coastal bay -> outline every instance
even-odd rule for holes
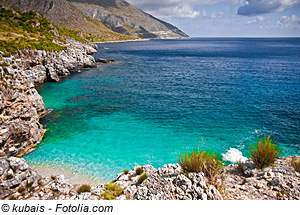
[[[202,149],[212,149],[223,155],[233,148],[240,150],[244,156],[249,158],[248,148],[265,134],[272,136],[283,149],[283,156],[299,155],[298,141],[297,100],[294,96],[297,90],[297,72],[298,63],[297,46],[293,45],[296,40],[290,39],[194,39],[189,40],[160,40],[141,42],[131,42],[119,44],[99,44],[99,52],[94,57],[114,58],[121,62],[114,64],[105,65],[76,74],[59,83],[46,83],[40,91],[46,106],[55,110],[46,118],[48,134],[36,151],[25,157],[28,162],[65,166],[76,171],[108,182],[125,169],[130,169],[137,165],[152,164],[156,169],[167,163],[175,163],[179,153],[196,148],[200,142]],[[264,50],[253,50],[252,46],[264,46]],[[272,54],[282,47],[287,47],[276,54]],[[65,152],[65,147],[70,147],[70,152]],[[277,68],[272,67],[276,61]],[[55,90],[60,87],[61,91]]]
[[[153,118],[143,118],[135,113],[128,115],[129,112],[124,112],[125,107],[122,105],[125,97],[133,99],[125,94],[132,91],[132,85],[125,91],[122,98],[114,101],[121,102],[116,104],[108,100],[106,96],[110,96],[111,88],[107,88],[111,83],[115,86],[120,86],[123,90],[124,82],[120,75],[124,75],[124,62],[129,65],[138,66],[137,69],[140,69],[141,63],[145,61],[144,57],[149,56],[156,55],[151,48],[149,53],[146,48],[146,52],[139,63],[126,62],[126,59],[132,59],[132,51],[125,50],[125,53],[129,53],[129,58],[123,53],[114,53],[119,63],[100,66],[97,70],[91,69],[74,74],[58,83],[46,83],[39,88],[39,91],[43,97],[46,104],[51,101],[51,97],[55,99],[50,105],[53,109],[42,122],[48,130],[43,142],[39,144],[37,150],[23,157],[35,168],[46,176],[44,177],[38,174],[27,164],[23,158],[17,158],[0,151],[2,174],[3,181],[1,187],[0,194],[3,199],[13,198],[24,199],[99,199],[104,198],[102,194],[111,186],[120,186],[123,190],[120,196],[113,198],[123,199],[225,199],[297,199],[299,190],[298,185],[299,173],[289,166],[292,157],[286,157],[277,159],[274,167],[261,170],[256,169],[255,166],[251,160],[246,160],[242,165],[242,170],[238,165],[232,164],[225,168],[226,172],[223,186],[228,194],[226,198],[212,185],[207,184],[207,180],[202,173],[192,174],[187,178],[184,174],[179,164],[172,164],[164,165],[168,160],[156,160],[163,164],[154,164],[161,168],[157,169],[150,165],[145,165],[136,163],[132,164],[135,167],[129,167],[131,170],[126,173],[121,170],[115,174],[109,165],[110,170],[99,171],[100,177],[107,173],[113,175],[113,185],[111,183],[99,184],[91,187],[89,191],[82,193],[78,191],[81,185],[77,184],[73,185],[68,182],[80,183],[84,180],[86,184],[92,182],[87,178],[96,179],[95,175],[89,173],[92,169],[101,165],[91,162],[93,158],[91,155],[85,162],[83,157],[79,157],[83,154],[68,153],[64,148],[68,146],[81,152],[92,146],[91,150],[85,154],[92,155],[93,151],[99,153],[99,147],[93,148],[93,146],[86,143],[92,143],[85,137],[79,140],[77,135],[90,128],[83,118],[90,120],[93,115],[89,108],[95,106],[88,102],[96,99],[85,95],[88,91],[98,96],[98,101],[101,106],[97,108],[96,119],[99,119],[99,115],[109,120],[104,121],[105,126],[99,126],[99,121],[95,121],[99,137],[99,130],[108,128],[115,132],[117,131],[117,136],[108,134],[114,139],[122,139],[121,133],[130,129],[145,136],[145,141],[140,141],[134,132],[134,139],[130,139],[134,144],[135,149],[140,143],[141,150],[134,151],[130,150],[134,156],[146,150],[146,157],[148,149],[153,150],[153,155],[157,155],[157,148],[153,147],[156,141],[160,141],[163,133],[166,141],[174,134],[174,129],[172,132],[172,127],[166,127],[164,123],[160,123],[160,126],[153,127],[158,121]],[[165,141],[167,150],[177,139],[181,140],[184,147],[180,149],[177,144],[178,151],[174,153],[165,153],[169,158],[175,160],[178,155],[178,152],[195,148],[195,143],[189,139],[183,139],[189,137],[185,132],[191,128],[183,123],[179,123],[175,128],[180,131],[180,136],[175,135],[171,142]],[[234,152],[229,148],[237,146],[229,145],[225,148],[221,145],[206,144],[210,141],[217,143],[216,138],[210,139],[208,135],[203,138],[196,138],[197,143],[201,145],[202,149],[206,149],[213,148],[220,153],[228,151]],[[104,144],[104,155],[112,149],[114,151],[119,150],[124,155],[117,158],[120,162],[115,164],[122,164],[117,168],[123,169],[125,159],[122,146],[128,146],[121,142],[121,145],[107,145],[106,149]],[[59,141],[63,140],[65,144],[62,145],[62,154],[58,153],[60,149],[56,144],[44,142],[49,137],[51,141],[51,133],[57,135],[55,139]],[[297,146],[293,145],[289,146],[284,145],[284,156],[296,154]],[[144,182],[140,183],[140,176],[136,173],[138,168],[142,168],[149,177]],[[64,120],[70,120],[77,129],[68,134],[66,132],[70,125],[66,126]],[[79,90],[78,86],[82,87],[87,80],[97,82],[86,90]],[[226,153],[228,157],[234,161],[241,157],[239,153],[230,154]],[[30,161],[30,156],[36,156],[36,152],[41,155],[42,160]],[[241,184],[241,189],[248,191],[240,192],[236,184],[244,180],[242,175],[246,176],[247,180]],[[246,139],[249,143],[254,141],[255,137],[259,136],[256,130],[251,134],[253,138]],[[99,160],[104,162],[110,164],[111,159],[99,159],[100,153],[95,159],[96,163]],[[149,144],[147,150],[141,143],[148,143],[152,137],[155,137],[154,142]],[[14,147],[5,149],[9,153],[19,153]],[[70,97],[65,92],[73,92],[72,86],[77,94]],[[131,117],[133,127],[128,127],[128,121],[130,115],[135,117]],[[54,156],[50,152],[54,149],[58,158],[52,158],[46,156]],[[135,51],[138,47],[134,44],[126,43],[125,48],[129,44]],[[43,95],[43,89],[48,89],[53,92]],[[74,161],[84,165],[82,169],[75,165]],[[60,162],[66,160],[67,167],[63,168]],[[111,53],[101,53],[101,57],[111,56]],[[151,163],[155,158],[148,158],[145,163]],[[114,92],[118,96],[122,95],[118,89]],[[93,78],[94,73],[100,75],[98,79]],[[163,190],[164,186],[170,187],[170,191]],[[84,107],[86,103],[89,111],[86,113]],[[75,145],[78,140],[85,145]],[[146,97],[152,96],[147,90],[142,92],[147,92]],[[217,133],[211,133],[212,137],[218,137]],[[137,73],[132,73],[126,77],[132,77]],[[242,149],[243,155],[247,156],[247,152]],[[93,62],[92,58],[88,57],[88,62]],[[139,107],[143,107],[142,103],[136,103]],[[290,188],[286,185],[290,183],[294,186]],[[280,194],[282,189],[286,190],[284,194]],[[101,87],[106,87],[98,89],[100,79]],[[106,50],[113,51],[113,46]],[[291,72],[298,72],[291,67]],[[103,136],[96,142],[103,141]],[[18,185],[19,192],[14,192]],[[60,85],[60,91],[56,90],[58,85]],[[191,185],[193,190],[186,189]],[[159,62],[151,61],[151,65]],[[196,90],[202,85],[196,85]],[[162,52],[154,47],[155,51]],[[94,63],[88,65],[95,67]],[[59,127],[61,122],[64,127]],[[91,134],[88,138],[94,138]],[[294,159],[300,159],[296,155]],[[150,87],[158,86],[151,84]],[[222,144],[225,139],[221,138]],[[106,181],[112,180],[107,177]],[[176,77],[181,74],[177,72]],[[134,163],[138,160],[136,156]],[[172,56],[171,52],[166,53]],[[179,122],[173,119],[170,121]],[[54,73],[52,77],[57,77]],[[293,81],[298,81],[298,79],[293,79]],[[286,84],[291,84],[289,80]],[[172,95],[170,91],[167,95]],[[131,107],[136,107],[133,103]],[[108,123],[113,123],[110,127]],[[190,142],[190,146],[185,144]],[[43,151],[48,153],[43,155]],[[285,172],[284,177],[281,172]],[[21,192],[21,188],[26,190]],[[166,60],[165,55],[162,59]],[[143,78],[147,77],[144,73]],[[155,190],[151,189],[154,185]],[[55,176],[55,173],[61,174]],[[198,43],[200,39],[196,39]],[[289,54],[293,55],[293,51]],[[133,96],[137,96],[134,92]],[[192,108],[196,108],[193,104]],[[116,120],[112,120],[114,116]],[[49,126],[52,122],[53,126]],[[113,130],[114,126],[117,130]],[[151,136],[155,134],[159,136]],[[261,177],[263,174],[263,181]]]

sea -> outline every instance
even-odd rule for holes
[[[105,182],[111,181],[119,173],[126,169],[130,170],[137,165],[153,165],[156,169],[170,163],[176,163],[180,153],[190,152],[194,149],[209,150],[219,154],[227,164],[250,156],[249,148],[266,135],[270,137],[282,150],[281,156],[300,155],[300,38],[191,38],[189,39],[155,40],[139,42],[113,43],[98,44],[98,53],[93,56],[97,58],[113,58],[119,62],[111,64],[102,64],[95,68],[84,70],[73,74],[57,83],[46,82],[38,88],[47,108],[51,109],[51,113],[41,120],[47,132],[42,142],[38,144],[37,149],[23,158],[34,167],[45,166],[71,171],[79,177],[87,176]]]

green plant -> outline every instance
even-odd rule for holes
[[[21,186],[16,190],[20,193],[21,193],[25,191],[25,187]]]
[[[122,172],[125,174],[128,174],[129,172],[130,171],[126,169]]]
[[[7,176],[6,174],[6,179],[8,180],[13,178],[13,175],[12,174],[8,174]]]
[[[4,67],[8,66],[8,64],[4,62],[2,63],[0,63],[0,66]]]
[[[37,181],[37,183],[40,187],[42,184],[42,182],[41,181]]]
[[[204,157],[204,171],[203,171],[206,177],[211,181],[215,181],[215,178],[217,174],[221,171],[224,166],[224,162],[223,164],[222,161],[217,158],[220,157],[216,154],[213,154],[209,152],[207,152]]]
[[[9,199],[10,200],[16,200],[16,197],[13,195],[11,195]]]
[[[123,191],[124,190],[120,187],[121,186],[113,183],[109,183],[108,185],[107,183],[107,187],[106,190],[99,196],[103,199],[108,200],[114,200],[116,197],[121,195]]]
[[[33,184],[33,182],[28,182],[30,183],[26,183],[26,187],[28,188],[32,186]]]
[[[300,172],[300,159],[297,160],[293,157],[291,161],[290,166],[294,168],[296,170],[294,171]]]
[[[202,171],[203,167],[205,152],[193,149],[192,152],[193,153],[187,153],[187,152],[183,154],[179,153],[180,158],[177,158],[178,161],[180,165],[185,172],[194,172],[198,173],[198,172]]]
[[[139,175],[140,175],[144,172],[143,167],[138,167],[136,170],[136,174]]]
[[[179,158],[177,158],[178,161],[183,170],[187,173],[192,172],[203,172],[207,178],[211,181],[215,181],[215,176],[221,171],[224,166],[224,162],[223,164],[219,159],[219,155],[213,153],[208,151],[200,151],[198,145],[198,149],[196,149],[192,150],[192,153],[189,153],[179,154]]]
[[[139,177],[138,181],[141,183],[145,180],[147,179],[147,174],[145,173],[143,174]]]
[[[77,190],[77,192],[78,194],[86,192],[90,192],[91,190],[91,189],[90,185],[84,184],[80,186]]]
[[[270,139],[270,135],[269,137],[264,136],[264,138],[263,139],[258,141],[257,145],[255,146],[250,147],[251,153],[252,154],[250,157],[253,161],[258,169],[262,169],[266,167],[271,166],[274,164],[276,158],[278,158],[281,152],[280,148],[271,142],[273,141]]]

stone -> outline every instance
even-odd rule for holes
[[[208,198],[207,199],[207,194],[203,193],[201,195],[201,199],[203,200],[207,200]]]
[[[10,161],[10,166],[14,169],[19,169],[17,170],[25,171],[28,167],[28,165],[23,158],[9,157],[11,158],[8,158],[9,163]]]
[[[105,64],[118,62],[113,59],[105,59],[99,58],[95,60],[97,61],[95,62],[100,63],[104,63]]]

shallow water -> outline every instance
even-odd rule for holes
[[[88,175],[104,181],[110,181],[120,172],[138,165],[151,164],[157,168],[168,163],[176,163],[178,154],[197,147],[199,143],[203,149],[212,149],[219,153],[226,153],[231,147],[240,150],[244,156],[249,157],[249,146],[264,134],[269,135],[283,148],[283,156],[300,154],[300,39],[287,38],[275,39],[200,39],[194,38],[186,40],[156,40],[144,42],[135,42],[108,44],[99,44],[99,52],[94,57],[113,58],[121,62],[115,64],[105,65],[74,74],[59,83],[45,83],[39,91],[44,100],[46,107],[54,109],[42,122],[48,127],[47,135],[35,151],[25,157],[28,163],[36,165],[42,164],[70,170],[79,175]]]

